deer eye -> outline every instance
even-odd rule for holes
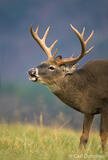
[[[54,71],[55,67],[53,66],[49,66],[49,68],[48,69],[52,71]]]

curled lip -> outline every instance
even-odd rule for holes
[[[29,77],[30,75],[29,80],[33,80],[31,81],[36,82],[37,81],[39,77],[32,73],[32,71],[28,71]]]

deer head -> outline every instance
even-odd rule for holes
[[[93,35],[94,32],[92,31],[90,35],[85,42],[84,39],[85,28],[83,28],[83,30],[81,34],[80,34],[78,30],[76,29],[71,25],[70,25],[72,29],[75,33],[79,39],[81,44],[82,49],[81,53],[78,57],[74,58],[73,55],[69,58],[64,58],[63,60],[62,56],[57,56],[56,58],[56,55],[58,51],[56,48],[56,51],[52,54],[51,52],[58,40],[55,41],[49,48],[47,47],[45,42],[48,32],[50,28],[51,27],[48,27],[42,39],[40,39],[40,37],[38,35],[39,25],[34,33],[33,28],[32,30],[33,25],[31,25],[30,30],[33,37],[44,51],[46,54],[48,58],[48,60],[43,62],[38,66],[33,68],[29,71],[28,70],[29,77],[30,75],[30,80],[34,81],[32,82],[37,82],[42,83],[48,86],[54,85],[65,77],[67,73],[71,73],[75,71],[77,68],[77,62],[86,55],[94,48],[92,46],[90,49],[86,50],[86,47],[88,43]]]

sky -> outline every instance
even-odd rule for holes
[[[81,32],[85,25],[86,30],[85,35],[85,39],[88,37],[92,30],[94,30],[94,35],[89,44],[88,43],[88,48],[93,45],[95,46],[93,50],[85,57],[79,62],[81,66],[89,60],[94,59],[101,59],[108,58],[108,1],[106,0],[72,0],[24,0],[20,1],[16,0],[5,0],[0,2],[0,77],[1,81],[10,82],[8,81],[23,82],[27,82],[28,80],[27,71],[31,68],[38,65],[43,61],[48,60],[45,54],[39,46],[34,40],[30,34],[30,25],[33,24],[34,30],[40,24],[39,34],[41,38],[48,26],[51,26],[46,42],[49,47],[57,38],[58,42],[53,51],[58,47],[58,55],[62,55],[64,57],[70,57],[73,52],[75,56],[79,55],[81,50],[79,41],[76,36],[70,28],[70,23],[75,27]]]

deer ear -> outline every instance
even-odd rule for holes
[[[62,59],[62,56],[60,55],[54,58],[57,60]]]

